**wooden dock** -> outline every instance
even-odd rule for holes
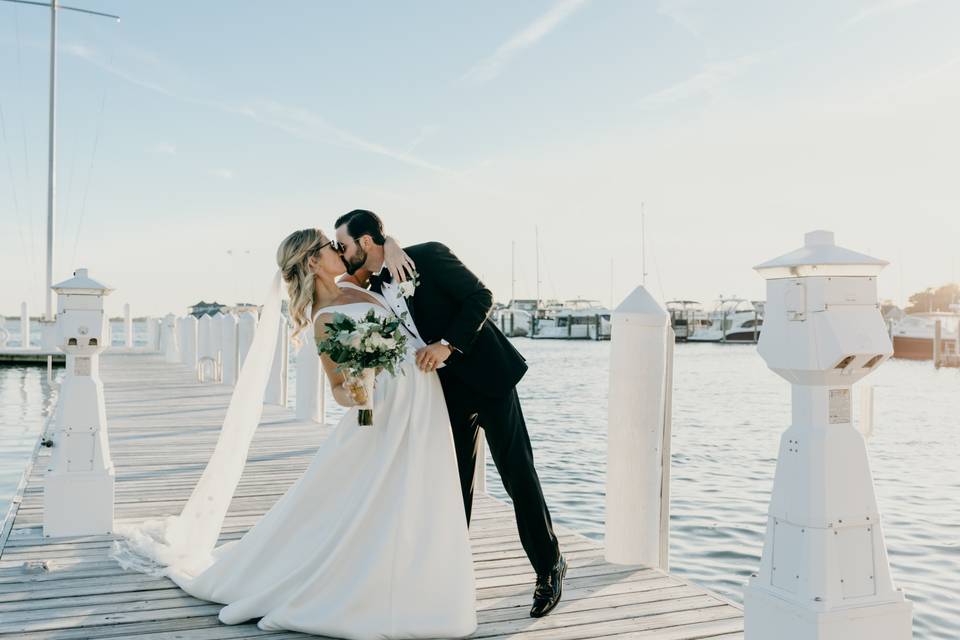
[[[570,567],[561,604],[551,615],[536,621],[528,616],[534,576],[518,540],[511,507],[488,496],[478,496],[471,533],[478,589],[479,628],[473,637],[560,640],[595,638],[682,640],[743,638],[742,609],[716,595],[657,569],[607,564],[600,544],[562,527],[557,530]],[[22,496],[5,540],[0,536],[0,635],[26,640],[99,638],[186,639],[206,640],[268,636],[276,638],[311,637],[296,633],[260,631],[253,623],[229,626],[217,621],[220,605],[189,597],[171,581],[123,570],[107,556],[112,535],[49,539],[42,536],[42,490],[49,449],[39,448],[23,485]],[[200,385],[187,366],[165,363],[160,355],[107,353],[101,359],[113,460],[117,472],[116,519],[121,522],[178,513],[212,450],[232,389],[222,385]],[[330,428],[297,420],[290,409],[268,405],[251,448],[247,466],[224,525],[220,541],[239,538],[300,475]]]

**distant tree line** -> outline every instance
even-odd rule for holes
[[[937,288],[928,288],[923,291],[911,295],[909,299],[909,306],[904,310],[908,313],[934,311],[950,311],[950,305],[960,303],[960,284],[955,283],[951,283]]]

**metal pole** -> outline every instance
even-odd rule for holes
[[[935,321],[935,327],[933,345],[933,364],[936,369],[940,368],[941,353],[942,327],[941,321],[939,319]]]
[[[46,273],[45,302],[45,317],[49,322],[54,320],[52,308],[53,294],[52,290],[54,251],[54,208],[55,186],[55,109],[56,87],[56,46],[57,12],[58,0],[53,0],[50,5],[51,9],[50,71],[49,108],[49,153],[47,203],[48,207],[47,226],[47,250]]]

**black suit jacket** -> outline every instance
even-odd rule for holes
[[[527,370],[526,360],[488,317],[493,304],[492,294],[474,274],[444,245],[438,242],[429,242],[404,248],[415,263],[420,279],[413,296],[407,299],[407,305],[422,339],[428,344],[444,339],[457,349],[438,372],[444,384],[461,383],[486,396],[496,397],[505,395],[513,389]],[[372,288],[380,294],[381,288],[378,281],[374,281]]]

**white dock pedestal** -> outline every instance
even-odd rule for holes
[[[44,480],[43,532],[45,537],[110,534],[113,529],[115,471],[110,456],[103,386],[99,376],[99,357],[105,349],[103,298],[111,289],[89,278],[86,269],[77,269],[74,278],[53,286],[58,295],[57,330],[62,351],[66,353],[66,366],[53,423],[51,459]]]
[[[755,267],[767,280],[766,314],[758,350],[771,369],[792,384],[792,422],[781,438],[760,568],[745,589],[745,640],[911,640],[912,605],[892,581],[864,438],[854,426],[852,416],[852,385],[882,364],[894,351],[878,306],[876,277],[886,262],[835,246],[831,232],[817,231],[808,234],[803,248]]]

